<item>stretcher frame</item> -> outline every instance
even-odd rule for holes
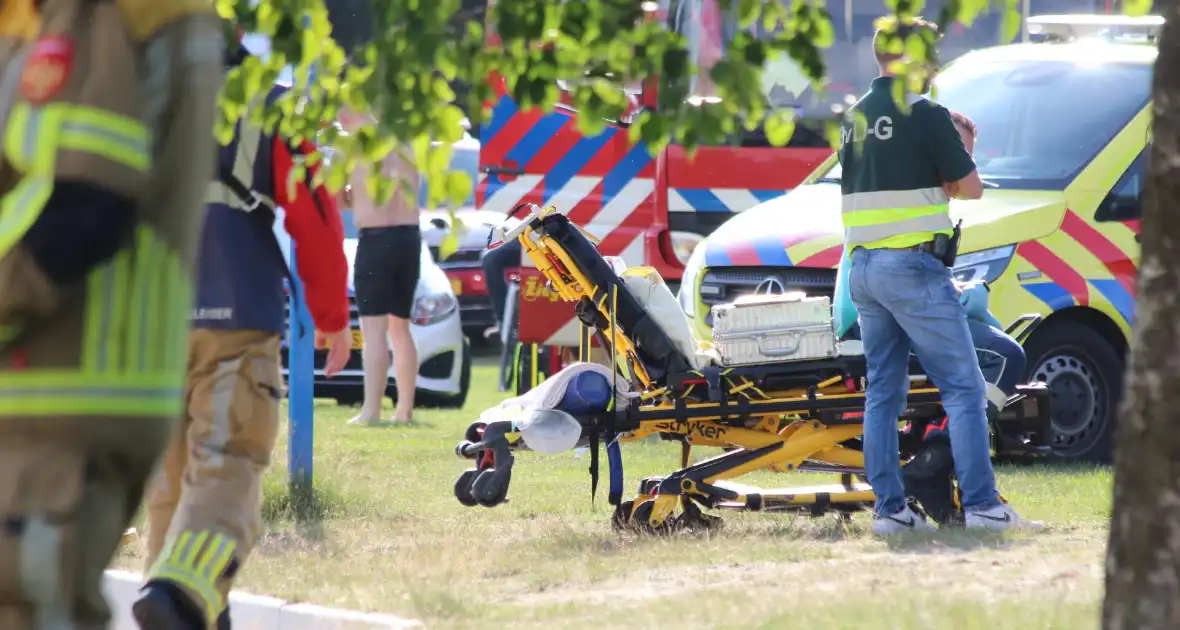
[[[615,506],[612,525],[656,534],[682,528],[715,528],[721,521],[702,509],[725,509],[806,513],[817,516],[836,511],[848,519],[852,513],[871,509],[876,496],[866,482],[863,455],[860,449],[865,383],[862,357],[846,357],[743,367],[709,367],[671,371],[656,378],[651,361],[616,318],[620,311],[621,281],[605,288],[593,281],[552,233],[577,229],[580,236],[567,239],[567,246],[583,237],[594,241],[554,209],[531,206],[532,215],[506,236],[519,238],[523,249],[562,299],[573,303],[583,328],[579,359],[588,362],[591,336],[615,359],[615,378],[625,378],[638,395],[599,414],[574,415],[584,430],[579,445],[591,448],[592,497],[597,488],[599,443],[606,441],[611,481],[608,501]],[[457,455],[477,462],[455,482],[455,495],[463,505],[492,507],[507,500],[515,450],[528,448],[511,421],[474,422],[456,448]],[[666,476],[641,480],[636,497],[623,502],[621,444],[655,436],[682,443],[680,468]],[[834,473],[840,482],[825,487],[761,489],[734,483],[732,479],[760,470]],[[920,426],[943,415],[938,390],[920,374],[920,365],[913,359],[907,408],[900,421]],[[1013,398],[1028,399],[1033,405],[1016,405],[1017,422],[1040,428],[1041,440],[1047,440],[1047,392],[1030,388]],[[919,449],[921,430],[911,430],[899,436],[903,461]],[[694,446],[722,447],[726,452],[693,464],[690,455]],[[1024,338],[1039,321],[1018,319]]]

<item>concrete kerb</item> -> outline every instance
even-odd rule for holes
[[[233,630],[399,630],[425,628],[421,622],[402,618],[392,615],[335,609],[304,603],[294,603],[275,598],[234,592],[230,596],[231,621]],[[107,570],[104,582],[104,590],[114,614],[110,630],[139,630],[131,616],[131,606],[137,597],[143,580],[140,574],[126,571]]]

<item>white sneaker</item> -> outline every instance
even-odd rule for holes
[[[929,532],[937,531],[936,527],[925,519],[914,512],[910,507],[906,507],[890,515],[875,517],[873,523],[873,533],[878,536],[888,536],[906,531]]]
[[[1045,526],[1042,522],[1024,519],[1007,504],[1001,504],[992,508],[978,511],[969,511],[965,513],[965,526],[969,529],[985,529],[991,531],[1024,530],[1039,530]]]

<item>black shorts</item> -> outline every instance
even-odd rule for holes
[[[410,319],[413,304],[414,294],[420,275],[422,248],[420,228],[414,224],[385,227],[360,229],[354,267],[354,284],[359,316],[375,316],[390,315],[405,319]]]

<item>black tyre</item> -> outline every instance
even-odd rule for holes
[[[342,393],[338,393],[333,397],[338,406],[343,406],[347,407],[359,405],[363,403],[363,390],[361,386],[358,386],[355,392],[347,390]]]
[[[458,477],[454,485],[454,494],[461,504],[467,507],[473,507],[479,504],[472,493],[472,485],[480,471],[476,469],[468,469]]]
[[[477,443],[481,441],[483,436],[483,431],[487,425],[485,422],[477,421],[469,425],[465,433],[464,439],[469,442]]]
[[[624,501],[619,504],[612,515],[611,526],[614,531],[623,531],[630,528],[630,516],[634,505],[634,501]]]
[[[511,469],[502,479],[497,476],[498,471],[494,469],[487,469],[480,472],[472,486],[472,493],[479,505],[489,508],[505,503],[511,480]],[[491,496],[484,496],[489,489],[495,489]]]
[[[1109,463],[1111,454],[1113,429],[1122,390],[1125,364],[1123,356],[1097,331],[1083,324],[1068,320],[1049,323],[1035,333],[1026,346],[1028,380],[1046,383],[1050,391],[1050,407],[1052,430],[1051,445],[1056,455],[1070,462]]]

